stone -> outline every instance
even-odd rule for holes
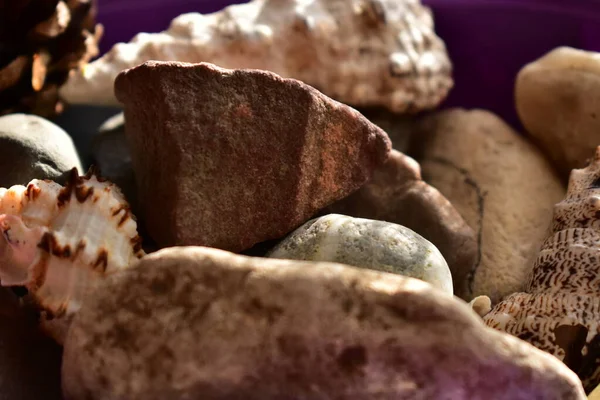
[[[419,280],[398,275],[336,264],[246,257],[216,249],[193,247],[180,247],[161,250],[142,259],[137,267],[113,276],[86,302],[74,321],[65,344],[62,375],[65,400],[80,399],[173,399],[251,400],[278,399],[463,399],[527,400],[535,398],[549,400],[585,400],[584,392],[576,375],[557,359],[512,336],[488,328],[465,302],[442,292]]]
[[[324,213],[337,213],[357,217],[385,221],[401,225],[414,231],[432,243],[441,252],[451,271],[454,289],[454,294],[468,301],[472,297],[467,286],[468,276],[477,261],[478,247],[475,233],[450,202],[436,189],[422,180],[420,166],[414,159],[393,149],[387,162],[376,170],[371,180],[349,196],[325,208]]]
[[[411,128],[418,117],[411,114],[400,114],[394,113],[382,108],[358,108],[358,111],[362,113],[367,119],[385,131],[391,140],[393,149],[403,152],[407,152],[409,145]]]
[[[100,127],[98,133],[92,137],[92,156],[94,165],[99,169],[101,176],[116,184],[120,188],[131,207],[134,215],[138,214],[137,196],[135,176],[132,165],[130,152],[125,133],[125,125],[124,114],[121,112],[106,120]]]
[[[589,394],[588,399],[589,400],[600,400],[600,385],[599,385]]]
[[[62,349],[49,338],[44,336],[37,327],[35,319],[21,308],[14,294],[5,288],[0,288],[0,400],[37,400],[41,399],[56,400],[61,400],[61,381],[60,377]]]
[[[411,230],[400,225],[387,222],[352,217],[336,214],[329,214],[309,221],[297,229],[273,248],[267,256],[272,258],[332,262],[404,275],[425,281],[444,292],[453,294],[452,276],[447,264],[442,255],[433,244]]]
[[[116,95],[124,105],[126,132],[137,184],[141,213],[149,233],[159,246],[199,245],[239,252],[267,240],[280,238],[305,222],[320,209],[357,189],[371,177],[373,170],[387,159],[391,146],[388,136],[354,109],[330,99],[315,89],[296,80],[282,78],[271,72],[256,70],[228,70],[206,63],[195,64],[150,61],[120,74],[115,83]]]
[[[536,60],[524,66],[517,76],[515,90],[516,109],[523,125],[531,136],[551,159],[564,181],[568,179],[571,170],[585,167],[587,162],[600,142],[600,53],[565,47],[558,47]]]
[[[75,167],[82,173],[82,168],[77,152],[69,135],[60,128],[48,120],[34,115],[22,114],[11,114],[0,117],[0,187],[8,187],[18,184],[23,185],[34,179],[49,179],[64,182],[68,176],[69,171]]]
[[[476,233],[478,248],[477,262],[467,276],[467,295],[471,298],[481,295],[488,295],[495,305],[502,297],[521,290],[526,283],[531,267],[548,229],[554,205],[565,195],[565,188],[550,164],[538,148],[516,132],[497,116],[485,110],[451,109],[428,115],[417,124],[410,152],[420,163],[424,180],[439,190],[452,204]]]
[[[69,134],[72,139],[77,150],[84,170],[87,170],[93,163],[93,152],[94,140],[98,133],[103,123],[113,116],[122,112],[122,107],[91,106],[85,105],[76,105],[70,104],[63,112],[52,119],[52,122],[59,126]]]
[[[283,77],[297,79],[319,89],[323,93],[341,102],[358,106],[381,106],[397,112],[415,112],[436,107],[447,95],[453,85],[452,66],[444,42],[436,35],[431,11],[417,0],[288,0],[256,0],[229,6],[219,12],[209,14],[189,13],[176,17],[166,31],[158,33],[139,33],[128,43],[118,43],[103,56],[70,75],[69,80],[61,89],[60,95],[69,103],[116,105],[117,101],[112,87],[119,72],[150,61],[210,62],[229,69],[251,68],[271,71]]]

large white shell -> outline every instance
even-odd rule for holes
[[[74,169],[70,181],[65,187],[48,180],[33,180],[26,186],[17,185],[7,189],[0,187],[0,285],[5,286],[24,286],[44,310],[55,316],[68,315],[77,311],[85,295],[106,275],[128,267],[144,254],[137,231],[137,225],[122,194],[116,186],[91,174],[81,178]]]
[[[209,62],[228,69],[251,68],[271,71],[283,77],[298,79],[318,89],[328,96],[345,103],[357,106],[384,106],[396,112],[417,111],[435,107],[444,99],[453,85],[451,74],[452,67],[444,42],[436,35],[431,11],[418,0],[254,0],[248,3],[230,6],[217,13],[205,15],[197,13],[184,14],[173,20],[168,30],[160,33],[140,33],[129,43],[118,43],[107,54],[72,74],[61,90],[61,96],[70,103],[103,104],[118,105],[113,88],[116,76],[122,71],[150,60],[162,61]]]

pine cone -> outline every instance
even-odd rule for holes
[[[45,117],[50,117],[61,112],[63,107],[58,96],[58,89],[67,79],[69,71],[86,63],[99,53],[97,45],[102,33],[102,26],[95,23],[96,5],[94,0],[0,0],[0,115],[16,112],[32,113]]]

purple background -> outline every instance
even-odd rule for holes
[[[443,106],[477,107],[492,110],[514,125],[520,128],[513,105],[513,88],[515,76],[522,66],[558,46],[568,46],[590,50],[600,51],[600,0],[422,0],[433,9],[437,32],[446,42],[454,67],[455,86]],[[101,45],[102,51],[106,51],[116,42],[130,40],[137,32],[156,32],[166,29],[173,18],[183,13],[194,11],[208,13],[217,11],[229,4],[246,2],[242,0],[232,1],[222,0],[98,0],[98,19],[105,27],[105,33]]]

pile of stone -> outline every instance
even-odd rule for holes
[[[435,33],[429,10],[416,1],[368,0],[289,1],[257,0],[210,15],[190,14],[179,16],[165,33],[140,35],[72,74],[61,92],[65,102],[120,105],[124,110],[106,122],[90,143],[96,169],[81,177],[87,168],[69,134],[40,116],[13,113],[0,118],[0,188],[0,214],[0,319],[0,371],[0,390],[12,399],[46,398],[102,399],[582,399],[600,383],[598,306],[600,271],[600,153],[589,163],[600,143],[599,95],[600,55],[563,47],[524,67],[516,80],[516,105],[527,132],[522,135],[488,110],[438,109],[452,86],[451,63],[442,40]],[[113,214],[114,226],[92,221],[58,250],[46,245],[50,234],[62,240],[41,217],[49,215],[69,227],[61,208],[93,214],[100,209]],[[144,242],[103,241],[129,219]],[[79,244],[107,250],[99,259],[78,259]],[[108,206],[96,192],[112,187],[122,201]],[[39,189],[38,178],[61,183],[54,197]],[[132,245],[140,259],[125,263],[115,255]],[[54,198],[26,211],[23,203]],[[52,308],[46,305],[59,294],[66,301]],[[11,284],[5,276],[21,276],[24,283]]]

